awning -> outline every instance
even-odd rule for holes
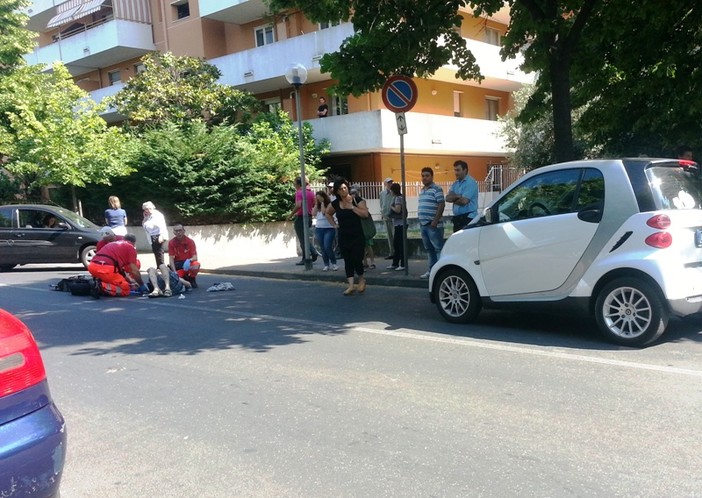
[[[100,10],[102,7],[108,0],[88,0],[79,7],[78,10],[73,17],[76,19],[89,15]]]
[[[53,28],[72,22],[75,18],[75,13],[82,7],[80,6],[74,7],[62,12],[51,18],[47,25],[47,28]]]
[[[73,7],[53,17],[47,25],[47,28],[54,28],[71,22],[82,17],[89,15],[100,10],[104,4],[110,0],[88,0],[75,7]]]

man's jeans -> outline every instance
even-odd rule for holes
[[[424,247],[429,255],[429,269],[431,269],[438,260],[444,243],[444,228],[443,226],[435,228],[430,225],[432,224],[421,225],[421,234]]]
[[[305,261],[304,247],[303,243],[304,237],[304,229],[303,216],[299,214],[295,219],[294,226],[297,237],[302,253],[301,259]],[[308,240],[309,255],[308,255],[311,259],[315,257],[317,253],[311,241],[312,240]],[[312,223],[311,214],[308,218],[308,226],[310,229],[308,232],[309,236],[313,234],[311,229]]]

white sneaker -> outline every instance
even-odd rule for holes
[[[338,271],[338,266],[335,264],[331,266],[331,270],[334,271]]]
[[[423,274],[419,276],[421,277],[419,278],[424,279],[428,279],[430,275],[430,272],[428,271]]]
[[[324,266],[322,269],[322,271],[329,271],[329,266]]]
[[[395,268],[395,271],[404,271],[405,269],[405,267],[403,266],[397,266],[399,267]]]

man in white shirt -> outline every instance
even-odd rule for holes
[[[144,215],[143,223],[142,224],[147,236],[151,242],[152,251],[155,257],[156,263],[156,267],[160,267],[164,262],[164,244],[168,239],[168,231],[164,215],[156,209],[154,204],[150,201],[143,203],[142,207]]]

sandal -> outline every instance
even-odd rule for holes
[[[359,293],[363,293],[365,291],[366,287],[366,281],[364,280],[360,282],[359,283],[357,286],[357,290]]]
[[[352,287],[348,287],[343,293],[344,296],[350,296],[354,294],[355,293],[355,289]]]
[[[159,290],[155,290],[148,294],[149,299],[150,298],[154,298],[161,297],[163,296],[163,293]]]
[[[170,289],[166,289],[163,293],[164,296],[167,297],[171,297],[172,295],[172,290]]]
[[[376,269],[376,265],[374,264],[370,264],[368,268],[371,269]]]

